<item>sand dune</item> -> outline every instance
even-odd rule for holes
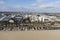
[[[42,30],[44,31],[11,31],[7,32],[9,31],[4,32],[0,32],[0,40],[60,40],[60,30],[52,30],[54,31],[50,30],[51,31],[44,30],[46,31]]]

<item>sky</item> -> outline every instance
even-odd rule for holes
[[[29,11],[42,12],[50,12],[55,13],[53,12],[57,13],[56,12],[60,13],[60,0],[0,0],[0,11],[23,11],[21,10],[25,11]]]

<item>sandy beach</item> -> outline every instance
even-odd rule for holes
[[[50,30],[49,31],[45,30],[41,31],[43,30],[39,31],[4,31],[0,32],[0,40],[60,40],[60,30],[52,30],[54,31]]]

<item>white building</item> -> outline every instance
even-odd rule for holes
[[[40,17],[42,16],[38,17],[38,21],[40,22],[44,22],[44,17]]]
[[[14,20],[9,20],[10,23],[14,23]]]
[[[38,17],[38,21],[41,22],[50,22],[50,21],[54,22],[53,18],[55,18],[50,16],[44,15],[40,15],[42,16]]]
[[[13,14],[9,16],[12,18],[14,18],[16,16]]]
[[[31,22],[38,22],[38,17],[36,15],[32,15],[30,18]]]

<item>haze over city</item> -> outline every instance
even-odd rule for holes
[[[12,12],[10,11],[14,12],[18,12],[22,11],[25,12],[23,11],[30,12],[42,12],[55,13],[60,13],[60,7],[59,3],[60,5],[60,0],[0,0],[0,11],[8,11]]]

